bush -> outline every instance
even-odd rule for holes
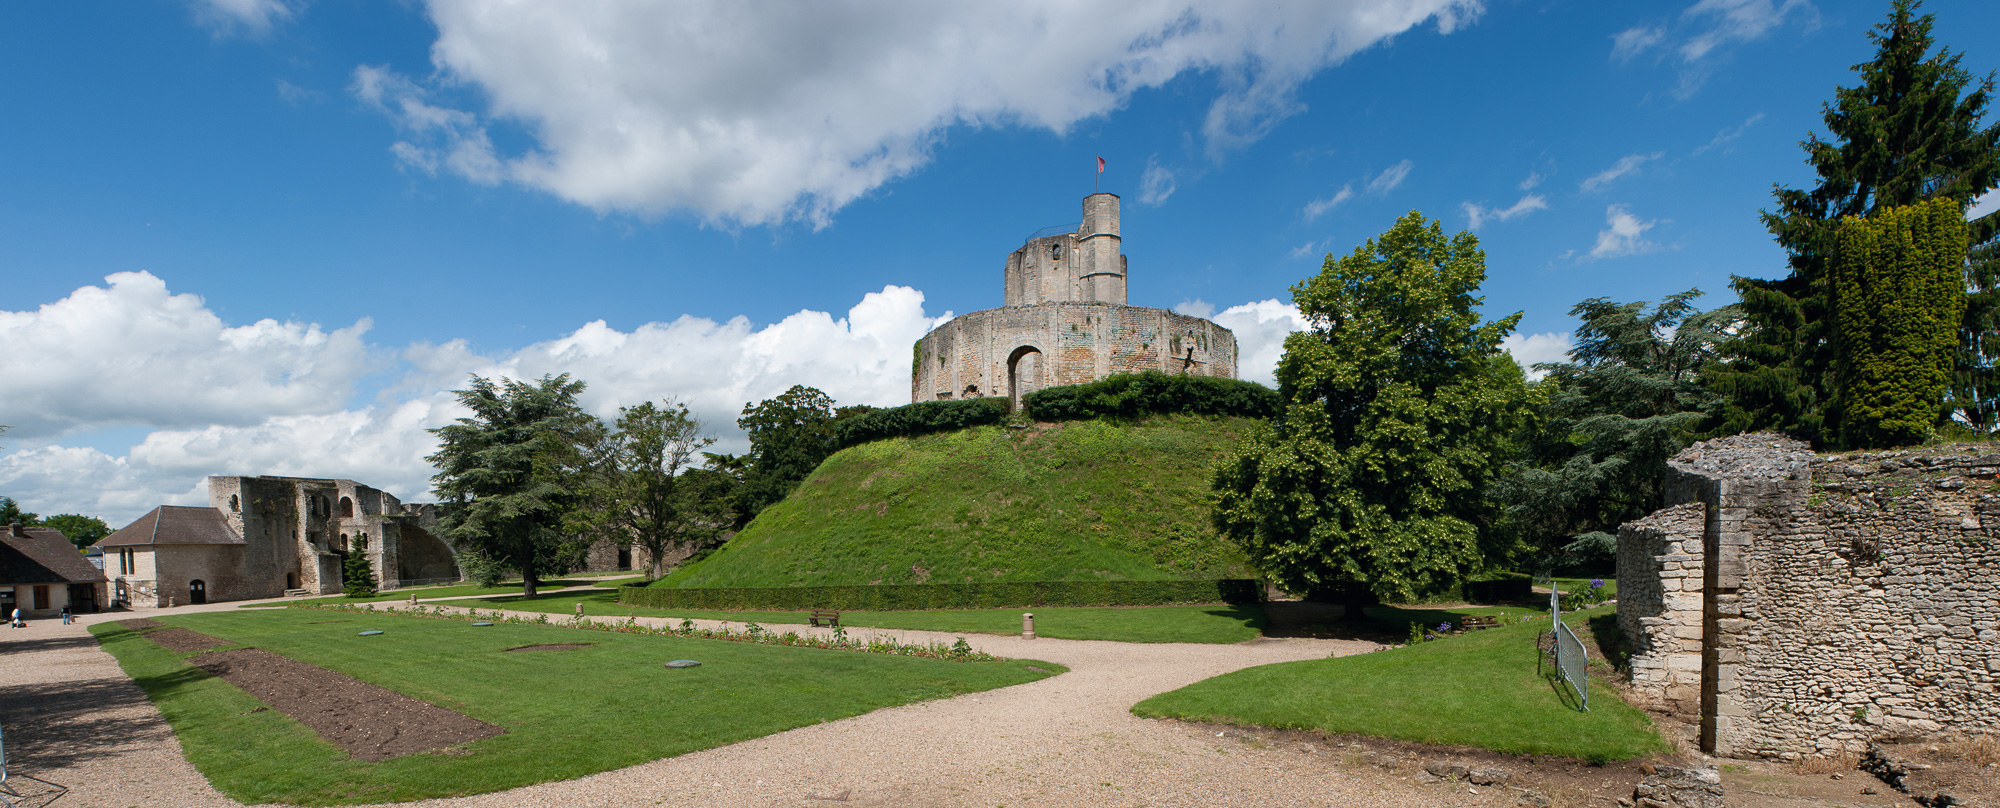
[[[477,586],[490,588],[498,586],[504,578],[507,571],[504,565],[492,559],[483,552],[474,548],[467,548],[457,555],[457,564],[463,575],[464,580]]]
[[[371,597],[377,594],[377,584],[372,564],[367,554],[367,537],[365,533],[357,533],[354,537],[352,547],[343,560],[343,593],[349,598]]]
[[[1141,373],[1115,375],[1092,383],[1045,388],[1024,396],[1024,406],[1033,419],[1045,421],[1084,420],[1107,416],[1129,418],[1153,414],[1185,414],[1272,418],[1283,412],[1284,401],[1277,391],[1252,382],[1199,376],[1171,376],[1154,370]]]
[[[920,402],[898,407],[878,410],[836,423],[832,428],[832,452],[864,443],[896,437],[908,437],[1001,423],[1008,414],[1009,402],[1004,396],[960,400]]]
[[[793,611],[811,609],[875,611],[1073,606],[1158,605],[1213,603],[1255,603],[1261,601],[1262,585],[1250,579],[1211,580],[996,582],[992,583],[754,588],[669,588],[630,584],[620,587],[618,600],[621,604],[659,608]]]

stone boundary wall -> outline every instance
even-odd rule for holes
[[[1699,707],[1703,748],[1718,755],[1791,758],[1861,751],[1871,739],[2000,730],[2000,537],[2000,455],[1981,453],[1987,446],[1945,446],[1903,451],[1814,456],[1803,444],[1773,435],[1750,435],[1699,443],[1670,461],[1666,484],[1669,509],[1620,529],[1620,622],[1634,642],[1634,686],[1643,697],[1671,706],[1685,704],[1685,680],[1672,675],[1676,660],[1685,665],[1686,644],[1665,642],[1661,629],[1679,641],[1692,632],[1701,649]],[[1689,564],[1701,567],[1701,630],[1685,631],[1687,599],[1665,594],[1677,582],[1686,591]],[[1703,512],[1699,534],[1690,527],[1689,503]]]
[[[1619,627],[1634,649],[1631,665],[1631,687],[1650,708],[1672,713],[1691,721],[1699,720],[1702,647],[1704,576],[1702,538],[1707,509],[1697,501],[1667,508],[1620,527],[1617,563],[1619,578]]]
[[[927,334],[915,345],[912,372],[912,402],[991,396],[1020,396],[1048,386],[1087,383],[1113,374],[1156,370],[1164,373],[1236,378],[1237,345],[1232,331],[1207,320],[1160,309],[1096,303],[1046,303],[975,311],[956,318]],[[1016,385],[1011,374],[1021,375]]]

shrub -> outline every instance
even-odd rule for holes
[[[377,584],[372,564],[367,554],[367,534],[358,532],[354,537],[352,547],[343,560],[343,593],[349,598],[371,597],[377,594]]]
[[[1262,585],[1250,579],[1219,579],[1211,580],[998,582],[991,583],[753,588],[692,588],[680,589],[629,584],[619,588],[619,603],[636,606],[712,610],[763,610],[788,611],[811,609],[874,611],[1072,606],[1152,605],[1215,603],[1253,603],[1261,601]]]
[[[456,560],[465,580],[478,586],[490,588],[498,586],[505,577],[507,571],[504,566],[476,548],[467,548],[459,553]]]
[[[1045,388],[1024,396],[1024,406],[1033,418],[1044,421],[1083,420],[1107,416],[1128,418],[1165,413],[1272,418],[1282,413],[1284,401],[1277,391],[1252,382],[1199,376],[1171,376],[1154,370],[1141,373],[1115,375],[1092,383]]]
[[[908,437],[1001,423],[1008,414],[1009,404],[1004,396],[961,400],[921,402],[898,407],[878,410],[836,423],[832,429],[832,452],[863,443],[895,437]]]

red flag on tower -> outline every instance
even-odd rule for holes
[[[1101,156],[1097,156],[1097,172],[1101,174],[1105,171],[1106,162]]]

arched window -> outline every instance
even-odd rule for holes
[[[353,503],[350,497],[342,496],[339,502],[339,516],[342,518],[352,518],[354,515]]]
[[[238,495],[232,494],[229,500],[230,511],[233,513],[240,511],[240,503]]]

